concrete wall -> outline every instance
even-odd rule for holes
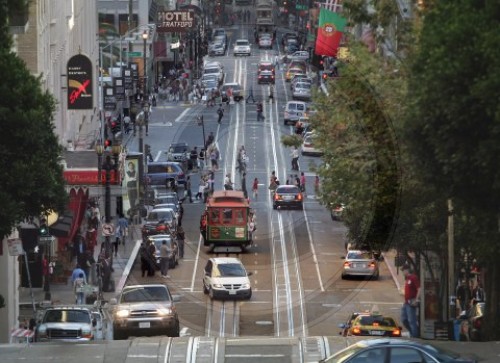
[[[0,343],[9,343],[10,339],[10,331],[13,327],[17,327],[19,324],[18,320],[19,316],[19,299],[18,288],[20,284],[20,277],[18,271],[17,257],[11,256],[10,257],[8,249],[7,240],[6,238],[1,241],[3,249],[3,253],[0,257],[0,276],[5,277],[0,279],[0,294],[4,297],[6,306],[0,310]]]

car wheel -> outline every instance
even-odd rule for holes
[[[378,272],[372,276],[373,281],[374,280],[378,280],[379,278],[379,273]]]
[[[284,125],[287,126],[288,124],[288,120],[284,120]]]
[[[249,294],[247,298],[247,300],[250,300],[252,296],[252,291],[250,288]]]
[[[210,286],[208,294],[209,296],[212,300],[215,299],[215,295],[214,291]]]
[[[203,281],[203,292],[204,294],[208,294],[209,292],[209,290]]]
[[[119,331],[121,330],[115,328],[115,326],[113,326],[113,340],[123,340],[127,338],[126,334],[122,331]]]
[[[300,203],[299,209],[301,210],[305,209],[304,208],[303,202],[301,205]]]
[[[276,210],[277,209],[277,205],[273,203],[273,209]]]
[[[345,280],[346,279],[346,275],[342,274],[341,277],[342,280]]]
[[[169,335],[171,337],[179,337],[180,335],[180,331],[179,322],[177,321],[176,325],[171,331]]]

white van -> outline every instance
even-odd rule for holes
[[[307,117],[307,103],[300,101],[289,101],[284,108],[284,125],[288,125],[288,123],[293,123],[293,126],[300,118]]]
[[[250,281],[248,277],[252,273],[248,273],[239,259],[230,257],[222,257],[218,258],[212,258],[208,260],[204,269],[203,288],[204,293],[209,295],[211,299],[241,298],[250,299],[252,295],[252,291]]]

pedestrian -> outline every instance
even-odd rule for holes
[[[161,276],[164,278],[169,278],[168,274],[169,260],[169,250],[167,244],[167,240],[163,240],[160,249],[160,268]]]
[[[224,113],[224,108],[223,110],[222,105],[221,103],[217,111],[218,117],[218,124],[220,124],[222,120]]]
[[[193,202],[192,197],[191,183],[191,179],[189,175],[186,178],[186,183],[185,187],[186,193],[186,197],[188,197],[191,204]]]
[[[210,172],[208,176],[208,188],[211,195],[214,191],[214,186],[215,180],[214,173],[212,172]]]
[[[79,276],[82,273],[84,277],[85,281],[87,281],[86,276],[84,271],[79,264],[76,264],[76,266],[72,273],[72,279],[71,281],[73,285],[75,281]]]
[[[301,172],[300,179],[300,188],[303,194],[304,193],[306,192],[306,178],[304,172]]]
[[[269,100],[271,103],[274,99],[274,86],[271,82],[271,84],[269,84]]]
[[[84,304],[84,293],[82,289],[85,284],[84,272],[80,272],[77,277],[73,283],[73,289],[75,294],[76,302],[77,305],[81,305]]]
[[[318,196],[320,191],[320,178],[317,174],[315,177],[314,186],[315,195]]]
[[[183,213],[184,215],[183,201],[179,201],[178,218],[177,224],[179,228],[180,227],[182,226]]]
[[[252,186],[253,198],[256,199],[258,198],[258,178],[254,178],[254,180]]]
[[[241,190],[243,191],[244,195],[245,198],[248,199],[248,194],[246,184],[246,172],[243,172],[241,179]]]
[[[125,247],[126,240],[128,236],[128,228],[129,226],[128,221],[125,217],[123,213],[119,213],[118,226],[120,229],[120,238],[121,242]]]
[[[485,300],[485,294],[484,290],[480,281],[477,281],[476,285],[475,286],[472,291],[472,298],[471,305],[474,305],[479,302],[484,302]]]
[[[195,197],[198,200],[203,198],[204,191],[206,187],[205,181],[203,176],[200,180],[199,185],[198,192]]]
[[[149,245],[147,246],[148,270],[148,276],[155,276],[156,258],[156,248],[153,242],[149,242]]]
[[[149,269],[149,263],[148,250],[144,242],[142,242],[140,248],[139,253],[141,261],[141,267],[142,277],[145,277],[146,273],[148,273]]]
[[[246,99],[246,103],[248,103],[250,98],[252,99],[252,103],[255,103],[256,102],[253,94],[253,88],[251,85],[250,89],[249,94]]]
[[[231,180],[231,174],[229,173],[227,173],[224,180],[224,189],[227,190],[233,190],[233,182]]]
[[[210,155],[212,171],[217,171],[218,169],[218,163],[219,153],[217,148],[215,147],[214,147]]]
[[[279,66],[280,66],[279,61],[279,57],[278,53],[275,57],[274,61],[275,67],[275,68],[279,70]]]
[[[265,120],[265,117],[263,115],[263,106],[261,101],[260,100],[257,104],[257,121]]]
[[[294,147],[291,154],[292,160],[291,162],[292,166],[292,170],[298,171],[299,169],[298,161],[299,157],[299,152],[297,146],[294,146]]]
[[[89,272],[89,274],[87,274],[88,279],[88,283],[96,285],[97,284],[96,271],[96,262],[94,258],[93,254],[91,250],[87,250],[87,262],[86,260],[87,265],[87,269]]]
[[[403,268],[403,272],[405,279],[404,298],[404,302],[401,313],[401,321],[405,328],[410,332],[410,336],[417,338],[419,335],[419,331],[417,317],[417,309],[419,305],[420,291],[420,282],[417,276],[410,269],[406,264]]]
[[[197,171],[198,167],[198,151],[196,146],[191,150],[190,154],[190,158],[192,166],[192,170],[195,172]]]
[[[116,225],[115,230],[115,237],[112,243],[112,252],[114,255],[114,257],[117,257],[118,247],[119,243],[120,245],[121,232],[120,227],[117,223]]]
[[[456,290],[457,305],[459,309],[458,313],[459,315],[464,311],[468,310],[468,303],[470,300],[471,292],[470,292],[465,280],[462,280]]]
[[[185,237],[185,233],[182,227],[183,226],[179,226],[177,230],[177,235],[176,235],[179,252],[179,258],[183,258],[184,256],[184,249]]]
[[[215,138],[214,134],[212,133],[214,132],[210,132],[210,133],[206,141],[205,147],[208,151],[209,146],[214,142]]]
[[[201,148],[201,149],[198,156],[199,166],[200,170],[202,170],[203,171],[205,167],[205,148]]]

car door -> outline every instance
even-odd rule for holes
[[[206,265],[204,269],[204,276],[203,281],[204,279],[204,285],[208,288],[210,287],[211,283],[211,277],[213,268],[213,264],[211,260],[209,260]]]

